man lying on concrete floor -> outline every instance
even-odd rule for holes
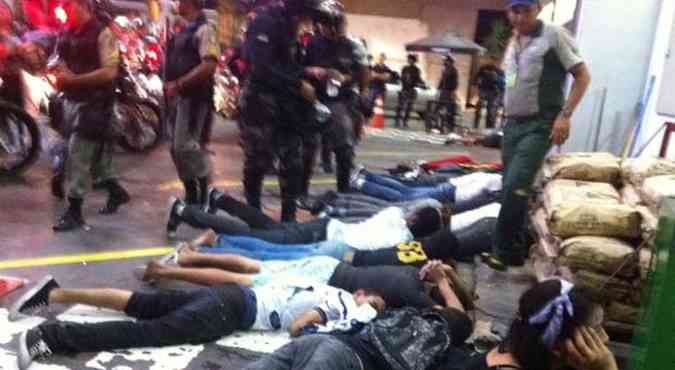
[[[47,276],[17,302],[11,311],[10,318],[14,319],[52,304],[84,304],[120,311],[138,320],[94,323],[46,322],[23,333],[19,339],[18,362],[20,370],[26,369],[35,358],[58,354],[101,351],[137,347],[149,347],[204,343],[215,341],[238,330],[287,330],[294,336],[298,335],[301,328],[310,325],[324,325],[331,321],[341,321],[341,327],[355,321],[364,323],[371,320],[386,307],[383,298],[372,291],[358,290],[352,294],[339,289],[323,285],[315,285],[304,287],[273,285],[251,289],[245,286],[229,283],[191,291],[143,293],[114,289],[62,289],[51,276]]]
[[[431,187],[419,187],[407,185],[391,177],[371,173],[362,167],[354,173],[351,183],[352,187],[367,195],[393,202],[408,201],[417,199],[430,198],[435,199],[444,204],[455,204],[459,207],[465,208],[464,203],[472,203],[479,199],[491,194],[501,191],[502,185],[501,174],[476,173],[451,179],[447,182]]]
[[[239,236],[248,236],[279,244],[302,244],[328,240],[343,242],[355,248],[364,250],[382,248],[409,241],[416,237],[424,237],[440,229],[449,222],[449,216],[444,216],[441,211],[433,207],[423,207],[406,216],[402,209],[394,207],[387,208],[367,220],[357,224],[347,224],[335,219],[320,219],[304,223],[278,223],[257,209],[244,204],[225,194],[214,189],[209,193],[210,207],[220,209],[244,221],[248,227],[242,225],[229,219],[203,212],[199,207],[189,206],[177,198],[171,203],[167,228],[169,236],[173,235],[180,224],[184,222],[196,227],[209,228],[220,234]]]
[[[369,217],[385,208],[393,206],[400,207],[404,209],[421,204],[426,204],[432,206],[435,199],[425,198],[399,202],[395,202],[362,193],[337,193],[333,191],[328,191],[307,203],[308,209],[312,214],[317,215],[343,219],[356,220]],[[463,189],[478,189],[462,201],[446,204],[436,203],[449,208],[453,215],[479,208],[499,200],[501,193],[500,189],[501,175],[489,173],[477,173],[449,179],[450,183]],[[410,187],[411,182],[391,177],[391,178]],[[419,188],[424,188],[429,186],[415,186]],[[448,184],[448,179],[442,182]],[[439,186],[439,183],[431,186]]]
[[[454,297],[454,301],[444,310],[419,310],[408,308],[387,311],[382,314],[359,330],[353,330],[348,333],[335,332],[330,335],[307,335],[294,340],[245,368],[245,370],[288,370],[301,369],[305,370],[388,369],[414,369],[425,370],[431,368],[445,351],[452,346],[461,346],[472,332],[472,323],[458,299]],[[439,262],[422,270],[423,275],[433,280],[446,281]],[[453,294],[451,287],[442,283],[439,288]]]
[[[394,307],[410,306],[423,308],[445,303],[449,297],[442,296],[436,287],[439,282],[431,281],[426,282],[419,279],[419,269],[409,266],[384,266],[356,267],[329,257],[313,257],[291,261],[259,261],[235,255],[219,255],[198,253],[185,248],[177,255],[176,264],[153,261],[148,264],[143,279],[149,282],[160,280],[179,280],[201,285],[210,286],[228,283],[235,283],[250,287],[259,287],[278,281],[301,286],[307,284],[325,284],[351,292],[361,289],[373,290],[380,293],[389,306]],[[450,266],[442,265],[449,275],[453,276],[453,285],[467,307],[472,306],[473,297],[455,271]]]
[[[460,231],[455,233],[447,229],[440,230],[430,236],[395,245],[390,247],[371,250],[360,250],[338,241],[325,241],[307,244],[293,244],[286,245],[271,243],[256,238],[224,235],[219,235],[211,230],[206,232],[187,245],[194,250],[205,253],[220,254],[234,254],[262,261],[279,260],[294,260],[316,256],[326,256],[350,263],[355,266],[400,265],[411,265],[417,267],[421,267],[432,259],[436,259],[446,261],[450,259],[463,262],[472,262],[474,256],[489,251],[494,233],[496,222],[496,217],[479,220]]]

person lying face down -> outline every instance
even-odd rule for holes
[[[446,308],[416,309],[410,307],[388,310],[359,330],[353,330],[346,333],[338,331],[328,335],[304,335],[245,368],[249,370],[332,369],[432,369],[443,353],[452,346],[459,346],[466,340],[472,331],[472,323],[459,303]],[[428,264],[421,274],[430,276],[443,275],[444,271],[440,263]]]
[[[303,223],[278,223],[260,211],[214,189],[209,194],[210,209],[223,211],[242,220],[245,224],[203,211],[198,207],[188,206],[178,199],[172,202],[167,229],[171,236],[182,222],[198,228],[209,228],[220,234],[232,236],[247,236],[278,244],[304,244],[327,240],[343,242],[356,249],[367,250],[389,247],[398,243],[409,241],[416,237],[423,237],[443,228],[445,219],[439,209],[432,207],[423,207],[407,214],[400,208],[388,207],[365,221],[355,224],[348,224],[336,219],[320,219]]]
[[[286,330],[296,337],[302,327],[331,325],[348,328],[353,322],[367,323],[385,309],[385,303],[381,296],[372,291],[358,290],[352,294],[343,290],[323,285],[301,287],[290,285],[270,285],[251,289],[247,287],[231,283],[190,291],[145,293],[114,289],[62,289],[51,276],[46,276],[39,284],[18,300],[11,310],[10,319],[15,320],[26,314],[53,304],[85,304],[122,311],[137,321],[116,321],[96,323],[46,322],[25,332],[20,336],[18,352],[18,364],[20,369],[26,369],[35,358],[56,355],[140,347],[151,347],[212,342],[237,330]]]

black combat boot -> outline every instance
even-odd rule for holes
[[[69,203],[69,207],[64,215],[57,221],[56,225],[53,226],[53,230],[56,232],[62,232],[74,230],[83,227],[85,223],[82,214],[82,206],[83,200],[78,198],[68,198]]]
[[[113,179],[114,180],[108,180],[103,183],[109,194],[107,202],[105,206],[99,210],[99,214],[108,215],[116,213],[120,206],[129,202],[130,200],[130,196],[126,190],[120,185],[118,181]]]

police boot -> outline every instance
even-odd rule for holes
[[[116,213],[120,206],[129,202],[130,200],[130,196],[126,190],[121,186],[117,180],[108,180],[103,183],[104,188],[107,189],[109,194],[107,202],[105,206],[99,210],[99,214],[108,215]]]
[[[198,186],[198,194],[199,192],[198,204],[200,204],[204,212],[209,212],[210,205],[209,202],[209,184],[208,177],[202,177],[197,180]]]
[[[57,221],[56,225],[53,226],[53,230],[56,232],[62,232],[74,230],[83,227],[85,223],[82,214],[82,206],[83,200],[78,198],[69,198],[69,207],[64,215]]]
[[[65,195],[64,184],[65,176],[63,172],[55,174],[52,178],[50,182],[51,192],[53,196],[60,199],[64,199]]]
[[[185,191],[185,195],[184,199],[186,204],[191,205],[199,205],[199,181],[196,179],[187,180],[183,181]]]

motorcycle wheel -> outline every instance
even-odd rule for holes
[[[141,153],[149,151],[154,148],[161,142],[162,134],[162,117],[160,109],[158,105],[148,100],[131,97],[127,97],[119,103],[120,114],[122,115],[121,134],[118,144],[126,150],[132,152]]]
[[[6,102],[0,101],[0,175],[5,176],[15,176],[20,174],[33,164],[39,158],[41,135],[37,123],[33,120],[31,116],[22,109],[10,103]]]

